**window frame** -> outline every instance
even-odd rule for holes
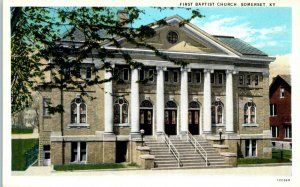
[[[48,98],[44,97],[43,100],[43,117],[49,117],[50,116],[49,107],[48,109],[50,102],[51,104],[51,98]]]
[[[113,117],[114,121],[113,122],[114,126],[129,126],[129,105],[128,101],[124,98],[122,97],[117,98],[114,102],[113,108],[114,112]],[[123,122],[123,111],[124,113],[123,105],[127,105],[127,106],[126,110],[127,109],[126,113],[125,113],[127,117],[126,116],[127,121],[126,119],[127,122]],[[119,117],[118,118],[118,122],[115,122],[117,112],[116,114],[115,111],[115,107],[118,106],[119,114],[118,112]],[[123,103],[118,102],[122,99],[123,99]]]
[[[284,127],[284,139],[292,139],[292,126],[287,125],[285,126]]]
[[[277,104],[270,104],[270,117],[278,116],[277,115]]]
[[[225,113],[224,108],[224,104],[220,101],[216,101],[212,103],[211,110],[211,122],[213,126],[224,126],[224,115]],[[221,122],[219,122],[220,120],[219,121],[218,108],[221,107]]]
[[[92,77],[92,67],[86,67],[86,79],[91,79]]]
[[[271,127],[270,131],[271,129],[271,134],[272,138],[278,138],[279,136],[278,126],[271,126],[270,129]],[[273,128],[275,132],[275,136],[273,136]]]
[[[239,78],[239,85],[244,85],[245,83],[244,75],[241,75],[240,73]],[[241,81],[242,81],[242,82],[241,83]]]
[[[148,72],[148,77],[150,82],[154,82],[154,69],[149,69]],[[153,73],[150,73],[151,72]]]
[[[284,87],[281,86],[280,89],[280,98],[284,98],[285,96],[285,91]]]
[[[122,74],[123,81],[129,81],[130,79],[130,75],[129,68],[123,68],[123,76]],[[125,76],[127,73],[127,77],[125,80]],[[126,73],[125,74],[125,72],[126,72]]]
[[[256,105],[253,101],[249,101],[246,103],[245,104],[243,109],[244,113],[244,126],[257,126],[257,109]],[[254,123],[251,122],[251,110],[253,106],[255,110],[254,113],[255,111],[254,116]],[[246,105],[247,107],[247,115],[246,112]],[[246,120],[246,115],[247,117],[247,123]]]
[[[173,81],[174,83],[178,83],[179,82],[178,77],[179,79],[179,72],[175,70],[173,72]],[[176,82],[175,79],[175,73],[176,75]]]
[[[201,84],[201,72],[200,71],[196,71],[195,74],[195,81],[197,84]],[[197,75],[199,75],[199,80],[198,82]]]
[[[245,142],[245,157],[250,158],[258,157],[257,156],[257,140],[255,139],[246,139]],[[253,148],[253,145],[255,141],[255,148]],[[248,151],[247,153],[247,149],[249,149]],[[253,149],[255,150],[253,153]],[[249,144],[248,146],[246,145]],[[247,154],[248,152],[248,156]]]
[[[192,71],[188,72],[187,71],[188,77],[188,83],[192,83],[193,82],[193,78]]]
[[[88,110],[87,105],[84,100],[80,97],[77,97],[73,99],[70,104],[70,122],[68,126],[69,128],[74,127],[85,127],[89,128],[90,125],[88,123]],[[71,121],[73,121],[72,116],[72,105],[75,104],[76,106],[76,117],[74,122]],[[81,106],[82,104],[85,108],[85,113],[81,113]],[[84,114],[85,118],[85,122],[81,122],[82,117],[81,114]],[[77,103],[76,100],[79,99],[82,101],[79,103]]]
[[[87,155],[88,157],[87,152],[88,154],[87,148],[88,150],[87,142],[77,141],[79,142],[71,142],[71,149],[70,153],[71,151],[71,156],[70,163],[82,163],[86,164],[87,162]],[[85,152],[85,159],[83,160],[81,156],[83,152]],[[85,151],[84,151],[82,151],[82,145],[85,144]],[[75,150],[73,146],[74,145],[76,144],[76,152],[73,150]],[[73,161],[73,154],[76,154],[76,156]]]
[[[247,86],[251,86],[251,76],[252,75],[248,74],[247,73],[245,83]]]
[[[169,71],[167,69],[164,73],[164,82],[169,82]]]

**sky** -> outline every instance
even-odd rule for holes
[[[214,35],[220,35],[233,36],[241,39],[266,53],[271,56],[286,55],[291,53],[292,29],[292,12],[291,8],[285,7],[273,7],[269,8],[263,7],[235,7],[231,8],[223,7],[211,7],[209,8],[205,7],[197,9],[206,17],[193,19],[191,22],[208,33]],[[176,8],[172,10],[166,10],[160,11],[146,6],[145,11],[145,15],[141,15],[141,19],[133,24],[133,28],[140,25],[145,25],[172,15],[178,15],[184,18],[191,16],[191,10]]]

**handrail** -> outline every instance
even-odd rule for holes
[[[206,164],[207,167],[208,165],[207,152],[205,150],[200,144],[192,135],[188,130],[187,133],[187,141],[190,141],[195,148],[195,153],[197,149],[199,153],[204,157]],[[198,148],[199,146],[201,149],[201,150]],[[203,150],[204,154],[202,152]]]
[[[178,163],[178,167],[179,167],[183,166],[179,163],[181,163],[180,156],[179,152],[177,150],[171,141],[166,134],[164,134],[164,138],[165,142],[169,148],[169,152],[173,152],[172,153],[175,157],[176,158]]]

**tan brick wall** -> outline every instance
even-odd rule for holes
[[[116,142],[103,142],[103,156],[104,154],[103,161],[105,163],[115,163],[116,157]]]

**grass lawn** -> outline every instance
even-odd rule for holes
[[[129,164],[123,163],[104,163],[100,164],[78,164],[60,165],[54,165],[54,170],[59,171],[64,171],[71,170],[69,171],[78,170],[85,170],[102,169],[111,169],[128,168],[136,168],[140,167],[136,164],[134,163]]]
[[[37,144],[38,144],[38,139],[13,139],[12,142],[12,170],[15,171],[23,171],[27,169],[25,165],[25,154],[26,152]]]
[[[273,150],[272,153],[272,159],[253,158],[240,158],[237,160],[237,164],[239,165],[246,164],[257,164],[274,163],[287,163],[292,162],[288,159],[290,159],[292,155],[292,151],[290,150],[283,150],[283,157],[281,160],[281,150]]]

